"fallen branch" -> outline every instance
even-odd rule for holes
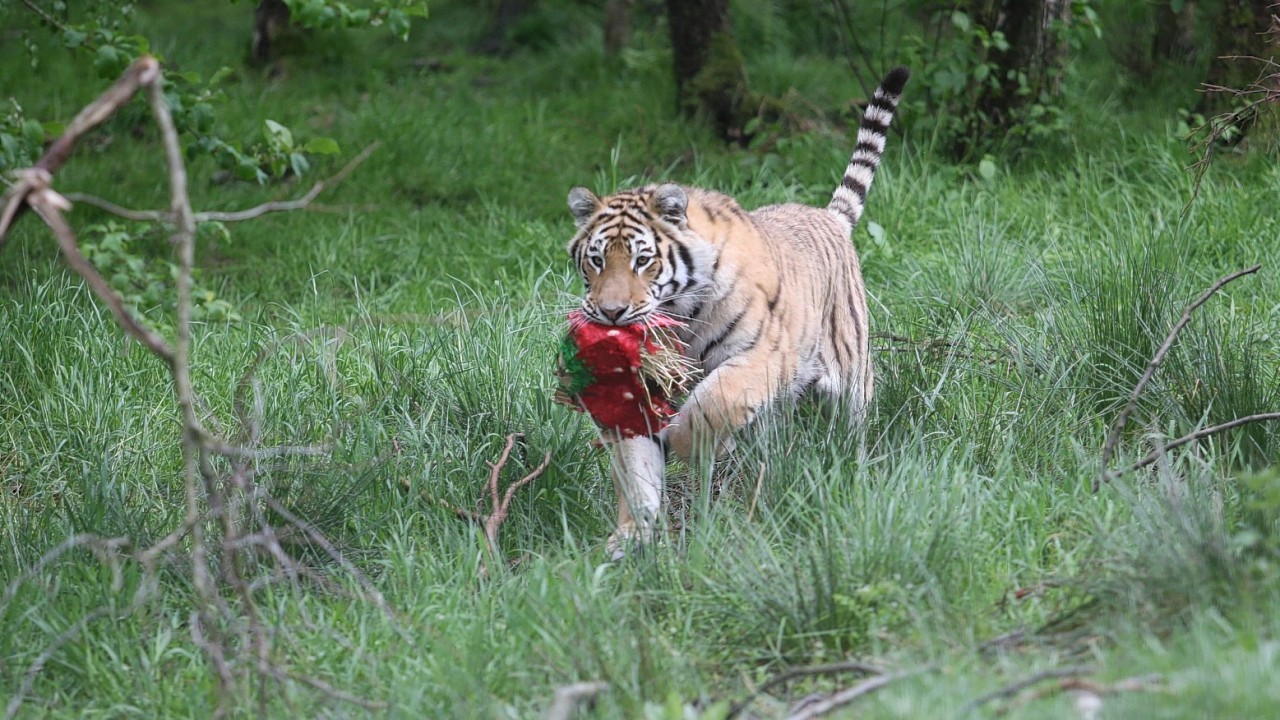
[[[110,310],[126,333],[167,364],[180,414],[185,514],[180,524],[150,546],[125,554],[130,539],[75,535],[50,550],[6,586],[0,596],[0,613],[11,603],[23,584],[46,572],[52,563],[75,548],[87,548],[112,568],[113,588],[120,588],[122,560],[130,559],[141,565],[141,578],[128,606],[116,613],[110,601],[81,615],[36,656],[5,706],[5,718],[15,716],[48,662],[90,624],[108,616],[129,617],[159,590],[161,566],[182,561],[195,599],[188,623],[193,641],[209,663],[218,687],[213,717],[227,716],[248,687],[257,690],[259,714],[267,714],[268,681],[304,685],[327,697],[373,710],[386,706],[335,687],[317,678],[296,674],[272,658],[291,656],[276,647],[291,636],[291,629],[264,616],[255,593],[278,579],[307,578],[328,589],[341,591],[338,583],[288,557],[279,538],[296,531],[335,562],[360,586],[356,598],[374,604],[393,620],[398,619],[371,581],[312,524],[290,512],[253,481],[260,461],[285,456],[326,456],[329,446],[294,446],[260,447],[262,400],[252,368],[237,388],[235,407],[243,442],[231,443],[204,427],[190,365],[195,232],[199,218],[234,220],[303,207],[329,184],[339,182],[377,146],[370,146],[330,180],[321,182],[299,200],[265,204],[239,214],[192,212],[182,151],[163,89],[163,79],[156,59],[144,56],[118,81],[76,117],[35,167],[20,171],[0,210],[0,244],[18,216],[31,207],[49,226],[70,266]],[[142,326],[98,271],[80,252],[75,233],[62,215],[71,204],[51,188],[54,171],[68,159],[76,140],[145,88],[160,133],[166,161],[172,209],[145,217],[168,222],[174,227],[176,316],[173,344]],[[275,563],[268,575],[247,582],[243,569],[254,573],[263,554]],[[267,507],[283,520],[280,534],[267,518]],[[408,635],[398,622],[395,628],[408,643]],[[255,394],[251,408],[245,397],[249,389]]]
[[[1057,679],[1057,682],[1047,687],[1037,689],[1001,708],[1006,711],[1065,693],[1076,695],[1078,708],[1084,718],[1096,717],[1101,707],[1101,700],[1103,696],[1129,692],[1168,692],[1162,675],[1156,673],[1130,677],[1110,683],[1099,682],[1071,672],[1065,675],[1035,676],[1027,679],[1036,681],[1027,685],[1025,680],[1021,686],[1009,692],[1002,688],[1000,696],[984,700],[987,696],[977,699],[986,702],[998,699],[1011,698],[1031,686],[1047,680]],[[961,712],[969,712],[981,703]],[[1073,668],[1062,668],[1069,671]]]
[[[490,474],[486,485],[490,499],[490,513],[486,514],[455,506],[439,498],[429,498],[452,512],[460,518],[481,524],[484,530],[489,555],[493,560],[501,562],[502,556],[498,539],[499,529],[509,514],[512,501],[516,492],[540,476],[549,466],[552,454],[548,451],[539,465],[527,475],[508,486],[504,494],[499,492],[499,480],[501,472],[508,461],[516,440],[524,436],[520,433],[514,433],[507,436],[504,448],[497,462],[486,462],[490,469]]]
[[[57,193],[46,187],[32,192],[27,198],[27,204],[41,216],[52,231],[69,266],[83,278],[91,290],[108,308],[124,331],[173,368],[176,352],[161,336],[144,327],[125,305],[123,299],[80,251],[74,232],[60,212],[70,207]]]
[[[1243,276],[1258,272],[1261,267],[1260,263],[1248,268],[1235,272],[1221,278],[1182,311],[1182,315],[1172,328],[1162,344],[1153,357],[1137,383],[1126,405],[1116,419],[1104,444],[1101,457],[1099,475],[1095,478],[1092,489],[1095,493],[1103,482],[1108,482],[1117,475],[1109,472],[1110,461],[1127,421],[1136,408],[1139,397],[1173,345],[1182,329],[1188,324],[1194,312],[1224,286]]]
[[[46,182],[67,161],[80,137],[103,122],[137,94],[142,87],[156,82],[160,76],[160,64],[154,57],[144,56],[133,63],[116,82],[69,122],[63,132],[49,147],[33,168]],[[18,181],[10,190],[3,210],[0,214],[0,249],[4,246],[10,226],[26,208],[28,196],[35,188],[26,184],[21,174]]]
[[[1156,462],[1165,452],[1213,435],[1255,422],[1280,421],[1280,412],[1268,412],[1242,417],[1210,427],[1201,429],[1164,444],[1159,448],[1150,452],[1145,458],[1121,470],[1110,474],[1111,479],[1148,466]]]
[[[881,675],[869,679],[849,688],[837,692],[816,702],[806,703],[787,716],[787,720],[810,720],[821,717],[858,699],[874,692],[896,681],[918,674],[923,671],[915,671]]]
[[[884,675],[884,669],[859,661],[847,661],[824,664],[792,667],[773,677],[752,691],[750,695],[732,706],[726,716],[726,720],[731,720],[741,714],[757,698],[769,690],[799,677],[807,677],[851,673],[880,676]]]
[[[1011,697],[1025,689],[1036,685],[1047,680],[1075,677],[1093,672],[1094,666],[1082,665],[1053,668],[1035,673],[1025,678],[973,699],[961,707],[957,715],[963,716],[990,702],[1001,699]]]

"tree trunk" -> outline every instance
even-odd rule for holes
[[[604,8],[604,19],[603,24],[604,46],[606,57],[613,58],[629,44],[631,34],[635,0],[606,0]]]
[[[262,65],[272,61],[274,54],[273,49],[275,40],[290,24],[290,10],[283,0],[260,0],[254,12],[254,26],[252,38],[251,59],[255,64]]]
[[[539,0],[500,0],[495,10],[488,28],[485,33],[472,47],[472,52],[483,55],[500,56],[509,54],[513,49],[510,39],[511,31],[516,24],[536,8]]]
[[[666,4],[674,54],[674,65],[680,111],[689,116],[710,118],[722,138],[739,142],[745,140],[744,127],[755,111],[755,101],[747,80],[744,60],[733,34],[728,0],[667,0]]]
[[[959,155],[966,155],[993,131],[1007,130],[1016,126],[1024,119],[1023,110],[1042,101],[1042,96],[1054,97],[1059,95],[1068,46],[1060,27],[1071,20],[1071,0],[998,0],[987,4],[984,12],[978,12],[975,19],[991,32],[1001,31],[1009,46],[1004,52],[992,46],[990,53],[995,83],[982,83],[975,101],[976,110],[965,138],[960,144]]]
[[[1275,61],[1280,53],[1274,40],[1276,28],[1271,7],[1277,0],[1223,0],[1221,15],[1215,24],[1213,57],[1206,78],[1206,86],[1241,90],[1258,80],[1263,67],[1258,61],[1249,58]],[[1231,111],[1233,94],[1229,92],[1210,92],[1202,94],[1198,110],[1208,117]]]
[[[1152,44],[1151,58],[1158,63],[1176,62],[1186,65],[1191,64],[1195,59],[1197,45],[1195,36],[1196,18],[1196,0],[1184,0],[1176,11],[1172,0],[1165,0],[1156,6],[1155,31]]]

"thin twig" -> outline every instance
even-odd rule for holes
[[[1223,287],[1238,278],[1255,273],[1262,267],[1259,263],[1251,267],[1230,274],[1221,278],[1184,309],[1181,316],[1151,360],[1135,387],[1126,405],[1116,419],[1102,449],[1099,474],[1094,480],[1093,489],[1096,493],[1102,482],[1111,480],[1113,476],[1108,470],[1111,458],[1119,441],[1122,432],[1131,414],[1136,408],[1139,397],[1173,345],[1181,331],[1190,320],[1193,313]]]
[[[978,697],[963,705],[956,715],[963,716],[992,701],[1011,697],[1027,688],[1048,680],[1086,675],[1093,672],[1095,667],[1087,665],[1053,668],[1038,672],[1020,680]]]
[[[552,454],[548,451],[544,456],[543,461],[531,472],[508,487],[499,506],[495,508],[485,522],[485,533],[496,558],[499,552],[498,539],[498,530],[509,514],[511,503],[515,493],[541,475],[549,466]]]
[[[36,561],[16,576],[5,588],[0,597],[0,616],[2,616],[21,586],[44,571],[48,566],[72,550],[84,547],[101,556],[114,557],[118,556],[120,549],[131,543],[127,537],[105,538],[94,534],[82,533],[73,535],[47,551]]]
[[[757,698],[769,690],[799,677],[853,673],[881,676],[886,672],[881,668],[861,661],[846,661],[824,664],[793,667],[771,678],[760,686],[755,688],[749,696],[735,703],[726,715],[726,720],[731,720],[739,715]]]
[[[748,511],[745,517],[745,522],[750,523],[756,509],[758,500],[760,496],[764,479],[766,472],[766,463],[761,462],[753,493],[750,501]]]
[[[807,704],[787,716],[787,720],[811,720],[828,714],[833,711],[851,703],[894,682],[918,674],[922,671],[913,671],[881,675],[871,678],[849,688],[837,692],[824,699]]]
[[[195,219],[199,222],[237,222],[256,218],[269,213],[303,210],[320,194],[327,188],[340,183],[375,151],[381,146],[381,142],[374,142],[367,146],[341,169],[331,177],[318,182],[303,196],[293,200],[268,202],[245,210],[220,212],[216,211],[198,213]]]
[[[325,190],[339,184],[380,146],[381,142],[373,142],[335,174],[314,184],[308,192],[296,199],[281,201],[273,201],[240,211],[209,211],[193,213],[195,223],[214,222],[238,222],[253,219],[270,213],[291,211],[310,210],[325,212],[348,212],[349,208],[312,205],[312,201]],[[83,193],[66,193],[65,197],[73,202],[82,202],[128,220],[143,222],[171,222],[174,217],[172,211],[130,209],[94,195]]]
[[[569,720],[580,702],[591,698],[608,689],[609,683],[602,681],[591,681],[574,683],[556,688],[551,705],[547,709],[543,720]]]
[[[137,94],[142,87],[157,80],[160,74],[160,63],[152,56],[143,56],[134,62],[116,82],[72,119],[63,132],[49,147],[33,168],[48,177],[58,170],[69,158],[78,139],[84,134],[103,122]],[[10,227],[26,207],[27,197],[32,189],[20,181],[9,191],[3,212],[0,212],[0,249],[4,246]]]
[[[128,220],[142,222],[171,222],[173,218],[171,211],[151,210],[137,210],[123,207],[112,202],[91,194],[76,192],[68,192],[63,195],[73,203],[81,203],[96,207],[109,213]]]
[[[70,265],[110,309],[127,334],[168,364],[180,412],[186,511],[182,523],[158,541],[132,554],[143,574],[124,617],[132,614],[159,589],[159,565],[177,558],[187,561],[197,602],[188,622],[192,639],[212,667],[218,686],[214,718],[230,714],[240,693],[236,685],[256,678],[259,684],[259,712],[265,711],[267,681],[305,685],[331,698],[375,710],[386,706],[334,687],[317,678],[297,675],[271,661],[275,643],[289,631],[267,626],[256,593],[276,579],[306,577],[322,587],[338,589],[337,583],[288,557],[266,515],[267,506],[339,564],[364,592],[357,597],[374,603],[394,620],[396,616],[369,579],[312,525],[292,514],[253,484],[260,461],[283,456],[328,454],[329,445],[261,447],[262,394],[253,374],[237,388],[235,410],[242,424],[243,442],[237,445],[207,431],[198,413],[200,402],[191,379],[192,276],[197,215],[191,208],[181,147],[163,91],[159,64],[152,58],[141,58],[114,86],[78,115],[35,167],[19,173],[0,211],[0,239],[25,207],[34,208],[50,227]],[[138,218],[171,222],[177,263],[175,340],[172,346],[143,327],[125,307],[123,301],[79,250],[75,234],[62,214],[71,204],[50,188],[54,171],[67,160],[78,137],[107,118],[144,86],[160,133],[167,163],[172,209]],[[24,583],[47,569],[53,561],[75,547],[87,547],[112,567],[113,587],[120,585],[120,550],[130,541],[125,538],[102,539],[78,534],[49,551],[3,589],[0,610],[8,605]],[[110,611],[105,605],[83,615],[37,656],[24,676],[18,692],[6,705],[6,717],[14,716],[37,677],[59,649],[79,636],[85,627]],[[373,150],[373,145],[331,179],[320,183],[298,201],[269,203],[232,218],[208,213],[208,219],[245,219],[269,212],[298,209],[326,187],[341,180]],[[265,550],[276,566],[264,582],[247,582],[240,568]],[[505,509],[516,489],[532,480],[530,476],[510,488],[499,509]],[[243,398],[245,386],[255,393],[251,410]],[[230,460],[231,472],[221,471],[217,456]],[[401,638],[409,639],[398,622]]]
[[[1201,429],[1164,444],[1152,451],[1141,460],[1123,469],[1109,474],[1111,479],[1148,466],[1154,463],[1168,451],[1209,436],[1230,430],[1240,426],[1257,422],[1280,421],[1280,412],[1268,412],[1238,418],[1210,427]]]
[[[125,305],[123,299],[80,251],[74,232],[61,214],[62,205],[55,200],[56,194],[51,190],[32,192],[27,198],[27,202],[41,217],[52,231],[69,266],[83,278],[88,286],[108,308],[122,329],[172,368],[175,362],[175,352],[161,336],[144,327]]]

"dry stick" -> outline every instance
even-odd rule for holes
[[[556,688],[553,699],[544,716],[543,720],[570,720],[575,709],[580,702],[591,698],[608,689],[609,683],[600,681],[574,683]]]
[[[846,673],[859,673],[880,676],[884,675],[884,669],[859,661],[846,661],[826,664],[793,667],[773,677],[752,691],[748,697],[735,703],[726,716],[726,720],[731,720],[740,714],[757,698],[769,690],[796,678],[820,675],[828,675]]]
[[[1160,448],[1149,453],[1146,457],[1124,469],[1111,474],[1114,477],[1137,470],[1155,463],[1165,452],[1206,437],[1244,425],[1256,422],[1273,421],[1280,421],[1280,412],[1268,412],[1237,418],[1227,422],[1190,433],[1170,442],[1162,444]]]
[[[1074,692],[1093,695],[1097,697],[1125,692],[1169,692],[1168,688],[1162,684],[1165,680],[1159,672],[1150,674],[1128,677],[1109,684],[1102,683],[1079,677],[1069,677],[1061,679],[1056,685],[1037,690],[1024,699],[1010,704],[1010,706],[1022,706],[1028,703],[1052,697],[1063,692]]]
[[[9,604],[16,595],[20,587],[32,578],[40,574],[51,564],[73,549],[85,547],[98,554],[117,557],[121,548],[131,543],[127,537],[105,538],[94,534],[82,533],[72,536],[45,552],[37,561],[17,575],[0,594],[0,615],[3,615]]]
[[[509,486],[499,503],[497,492],[497,478],[501,469],[506,462],[511,449],[518,434],[508,435],[507,443],[500,460],[496,465],[490,464],[492,468],[490,486],[494,504],[490,515],[485,519],[484,529],[491,553],[495,559],[502,558],[498,541],[498,530],[509,514],[512,499],[517,491],[541,475],[550,464],[551,453],[547,452],[539,466],[522,478]]]
[[[766,471],[766,464],[761,462],[759,471],[747,513],[745,519],[745,523],[750,523],[753,517],[761,491]]]
[[[486,462],[490,469],[490,473],[486,486],[490,496],[491,510],[488,515],[453,505],[442,499],[427,495],[427,499],[440,505],[460,518],[482,524],[484,529],[489,556],[496,561],[501,562],[502,557],[498,540],[498,532],[501,525],[509,515],[511,502],[516,492],[540,476],[549,466],[552,454],[547,451],[542,461],[534,470],[508,487],[505,493],[500,496],[498,483],[501,471],[508,461],[516,440],[523,437],[523,433],[513,433],[507,436],[504,448],[497,462]],[[482,573],[487,573],[487,566],[483,566]]]
[[[325,190],[340,183],[382,145],[380,141],[370,144],[335,174],[314,184],[308,192],[296,199],[283,201],[273,201],[240,211],[210,211],[193,213],[194,222],[238,222],[253,219],[270,213],[314,209],[312,201]],[[94,195],[82,193],[67,193],[65,197],[74,202],[83,202],[125,219],[144,222],[172,221],[174,216],[171,211],[129,209]],[[336,210],[325,207],[326,212]]]
[[[250,489],[249,469],[239,464],[231,479],[231,494],[210,461],[215,454],[247,461],[287,454],[319,454],[324,450],[310,447],[256,448],[258,437],[250,437],[251,448],[230,445],[206,431],[196,412],[197,399],[190,374],[191,296],[196,215],[191,208],[179,142],[164,95],[157,61],[144,56],[114,86],[78,115],[35,168],[21,172],[0,213],[0,240],[24,207],[35,207],[53,231],[71,265],[112,310],[127,333],[169,364],[181,412],[187,512],[182,524],[152,546],[135,553],[146,574],[125,614],[132,614],[158,586],[155,574],[159,560],[190,535],[192,580],[201,603],[190,619],[192,639],[214,666],[221,687],[214,716],[227,714],[237,679],[251,667],[227,656],[227,646],[255,649],[259,677],[306,684],[332,698],[375,709],[383,706],[337,689],[317,679],[295,676],[270,663],[269,630],[263,626],[250,585],[238,574],[237,561],[246,539],[264,537],[281,567],[296,577],[299,567],[283,553],[257,503],[254,515],[268,532],[245,536],[239,512],[245,498],[259,495]],[[162,217],[177,225],[173,239],[178,260],[176,341],[173,347],[143,329],[125,309],[121,300],[79,251],[74,233],[60,213],[70,207],[65,199],[49,188],[53,171],[67,160],[78,136],[107,118],[142,87],[146,87],[165,149],[173,208]],[[6,712],[9,718],[18,710],[40,671],[57,650],[78,636],[88,624],[110,611],[105,605],[84,615],[40,654],[29,669],[18,694],[9,701]],[[274,509],[342,565],[385,612],[392,612],[375,588],[320,533],[276,504]],[[84,545],[114,561],[126,539],[99,540],[77,535],[47,553],[19,582],[23,582],[69,549]],[[238,214],[210,214],[210,218],[244,219],[309,203],[326,185],[323,181],[299,201],[271,203]],[[223,529],[221,566],[216,579],[210,568],[204,524],[217,520]],[[249,621],[246,627],[219,592],[216,582],[225,582],[238,596]],[[377,146],[371,146],[327,183],[338,182]],[[17,583],[6,588],[3,598],[6,605],[17,591]],[[220,622],[237,629],[218,630]]]
[[[119,295],[79,250],[75,234],[60,212],[65,207],[52,198],[57,195],[50,190],[35,191],[27,197],[27,202],[42,218],[53,232],[68,265],[84,279],[90,288],[108,308],[124,331],[173,368],[175,361],[175,352],[161,336],[145,328],[133,315]]]
[[[1109,481],[1115,476],[1108,470],[1110,461],[1127,421],[1136,408],[1139,397],[1173,345],[1182,329],[1190,320],[1193,313],[1221,288],[1240,277],[1255,273],[1262,267],[1259,263],[1249,268],[1224,276],[1184,309],[1181,316],[1151,360],[1135,387],[1126,405],[1114,423],[1102,450],[1099,475],[1095,478],[1092,489],[1096,493],[1102,481]]]
[[[797,711],[787,716],[787,720],[811,720],[825,715],[881,688],[893,682],[919,673],[920,671],[907,672],[881,675],[869,679],[849,688],[837,692],[826,698],[806,705]]]
[[[47,178],[63,165],[70,156],[79,137],[104,121],[136,94],[141,87],[159,78],[160,63],[152,56],[143,56],[134,62],[116,82],[76,116],[66,127],[60,137],[54,141],[32,169]],[[19,182],[10,190],[9,199],[0,215],[0,249],[4,246],[11,225],[26,207],[26,198],[32,188],[25,186],[21,176]]]
[[[1025,689],[1047,680],[1074,677],[1094,672],[1094,666],[1082,665],[1048,669],[1034,674],[974,699],[963,705],[956,716],[963,716],[983,705],[992,701],[1010,697]]]

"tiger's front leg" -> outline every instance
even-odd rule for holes
[[[766,358],[753,353],[726,362],[707,375],[693,390],[671,423],[662,433],[666,444],[681,460],[706,459],[708,450],[711,457],[720,456],[733,448],[733,433],[748,424],[780,391],[780,374]]]
[[[636,437],[616,440],[611,446],[611,472],[616,490],[618,506],[617,527],[607,542],[606,549],[614,560],[620,559],[626,552],[628,545],[635,542],[645,543],[651,540],[655,524],[660,516],[665,473],[665,458],[662,446],[656,437]]]

